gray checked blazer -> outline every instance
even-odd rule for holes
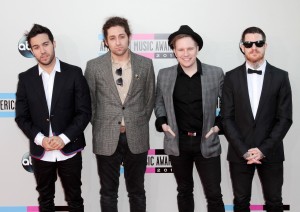
[[[149,149],[149,121],[154,107],[155,89],[155,78],[152,60],[138,55],[131,52],[132,81],[126,98],[124,104],[122,104],[112,73],[111,52],[107,53],[87,62],[87,66],[85,71],[85,75],[90,89],[92,104],[92,120],[91,120],[93,136],[93,152],[96,154],[109,156],[113,154],[117,148],[120,132],[120,126],[123,115],[126,127],[126,134],[129,147],[132,153],[137,154],[145,152]]]
[[[203,124],[201,144],[201,150],[204,157],[208,158],[217,156],[221,154],[221,146],[218,134],[213,133],[207,140],[205,137],[206,133],[214,126],[216,115],[216,109],[218,97],[221,97],[223,84],[224,74],[221,68],[205,64],[202,63],[202,73],[201,77],[202,89],[203,115]],[[175,133],[175,137],[168,133],[165,133],[164,138],[164,149],[166,154],[178,156],[179,154],[179,141],[178,128],[175,115],[173,101],[173,92],[177,76],[177,65],[166,68],[159,71],[157,79],[156,97],[155,106],[155,114],[157,118],[164,116],[167,117],[168,124]]]

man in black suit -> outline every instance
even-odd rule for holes
[[[256,168],[260,179],[265,200],[266,208],[268,212],[275,212],[283,211],[282,196],[283,174],[283,163],[284,159],[283,140],[292,123],[292,96],[288,73],[269,64],[264,57],[267,46],[265,33],[260,29],[256,27],[250,27],[243,32],[240,45],[240,49],[245,56],[246,62],[242,65],[226,73],[224,82],[221,109],[223,118],[224,130],[229,143],[228,154],[227,158],[229,162],[230,171],[234,196],[234,212],[249,212],[253,176]]]
[[[39,194],[38,200],[41,212],[55,212],[54,202],[55,188],[55,182],[58,174],[61,180],[65,193],[65,198],[69,207],[69,211],[78,212],[84,211],[83,200],[81,196],[81,177],[82,161],[81,152],[85,145],[85,140],[83,132],[90,120],[91,116],[91,105],[90,101],[89,88],[80,68],[63,62],[55,57],[55,42],[52,33],[48,28],[35,24],[28,34],[27,39],[32,52],[38,63],[37,65],[20,74],[19,79],[16,96],[16,121],[19,127],[30,140],[30,150],[37,186],[36,188]]]

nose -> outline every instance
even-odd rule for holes
[[[255,43],[253,43],[251,48],[254,49],[258,48],[257,47]]]
[[[41,47],[40,50],[41,53],[45,53],[46,51],[44,47]]]
[[[184,51],[184,56],[188,56],[189,54],[189,52],[186,48]]]

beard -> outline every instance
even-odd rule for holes
[[[262,60],[263,62],[265,53],[264,51],[252,50],[252,51],[245,54],[246,60],[253,64],[261,63]]]

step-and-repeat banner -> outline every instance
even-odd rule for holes
[[[300,84],[300,62],[299,58],[300,44],[300,4],[298,0],[283,1],[275,0],[255,0],[251,1],[231,0],[214,0],[210,1],[198,0],[183,1],[175,0],[154,1],[122,0],[109,1],[89,0],[85,1],[75,0],[55,0],[49,1],[27,0],[2,1],[0,17],[1,28],[0,51],[1,60],[0,73],[0,145],[1,149],[0,212],[7,211],[18,212],[37,211],[37,195],[29,150],[28,140],[18,128],[14,120],[15,114],[15,96],[18,74],[37,64],[30,51],[24,33],[30,29],[35,22],[48,27],[52,32],[56,41],[56,54],[59,59],[81,67],[84,71],[87,61],[100,55],[107,51],[102,42],[103,36],[101,30],[106,19],[111,16],[123,16],[129,20],[133,34],[130,46],[131,50],[146,57],[153,59],[156,75],[161,68],[176,64],[176,60],[167,44],[168,35],[178,29],[180,25],[186,24],[190,26],[201,35],[204,41],[204,46],[198,56],[202,62],[222,67],[225,73],[244,62],[243,56],[240,52],[238,46],[241,34],[244,29],[251,26],[258,26],[266,32],[268,45],[266,57],[270,63],[289,72],[293,92],[294,114],[293,112],[294,123],[284,141],[286,156],[284,176],[283,198],[286,210],[295,212],[300,211],[299,195],[300,180],[299,161],[300,141],[299,136],[300,106],[299,102]],[[177,212],[176,192],[176,184],[172,171],[172,167],[168,156],[164,154],[162,142],[163,135],[155,131],[154,122],[154,113],[150,122],[151,148],[148,153],[148,161],[145,182],[147,201],[147,212]],[[87,146],[83,152],[82,190],[85,203],[85,210],[89,212],[100,211],[99,198],[99,191],[100,187],[95,158],[92,152],[91,124],[85,131]],[[227,149],[227,140],[221,135],[222,151],[222,189],[226,211],[232,211],[232,188],[226,159]],[[251,206],[252,211],[263,211],[264,200],[261,190],[261,185],[256,175],[253,182]],[[195,211],[206,211],[206,203],[198,173],[194,170],[195,192]],[[119,212],[129,212],[128,199],[123,176],[121,174],[119,193]],[[66,210],[66,204],[59,179],[56,185],[56,195],[55,200],[57,212]],[[121,166],[120,171],[124,172]]]

